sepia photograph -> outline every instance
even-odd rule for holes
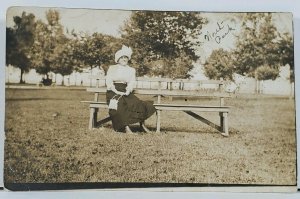
[[[287,191],[297,191],[296,124],[293,14],[286,12],[225,12],[79,9],[52,7],[21,7],[9,7],[6,16],[5,114],[4,187],[9,190],[88,189],[92,188],[209,187],[237,186],[250,187],[285,187]]]

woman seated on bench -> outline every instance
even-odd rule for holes
[[[107,72],[106,81],[107,88],[106,99],[109,106],[109,114],[112,120],[112,124],[115,131],[120,132],[133,133],[129,127],[130,124],[136,123],[140,123],[141,128],[146,132],[151,132],[145,127],[144,121],[152,115],[156,110],[152,103],[141,100],[135,96],[132,92],[135,85],[136,72],[135,69],[129,66],[128,63],[131,58],[132,52],[131,48],[127,47],[123,45],[121,49],[115,53],[115,62],[118,64],[110,66]],[[111,106],[113,101],[112,99],[118,100],[117,107]]]

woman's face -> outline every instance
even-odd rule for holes
[[[118,62],[119,64],[124,66],[128,64],[129,58],[127,56],[123,56],[119,58]]]

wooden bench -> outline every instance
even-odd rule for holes
[[[207,80],[203,81],[189,80],[175,80],[167,78],[149,78],[139,77],[137,80],[137,87],[134,91],[134,94],[156,96],[157,99],[154,105],[157,110],[156,131],[160,133],[161,123],[161,111],[182,111],[208,125],[218,130],[224,136],[229,136],[228,115],[230,107],[224,105],[224,98],[231,96],[223,92],[223,81]],[[110,117],[98,121],[97,117],[99,109],[103,108],[107,109],[108,107],[106,101],[99,101],[99,94],[106,94],[105,77],[91,76],[90,78],[96,80],[95,85],[86,89],[88,90],[86,91],[94,93],[94,101],[81,101],[84,103],[88,103],[90,110],[89,129],[92,129],[110,121]],[[162,96],[177,97],[187,97],[205,98],[209,97],[214,98],[219,98],[219,104],[214,106],[210,105],[196,104],[192,105],[188,104],[161,103]],[[196,112],[218,112],[220,119],[220,126],[195,113]],[[184,90],[184,84],[191,83],[198,85],[198,89],[192,90]],[[203,84],[216,86],[215,88],[205,89],[201,86],[205,85]],[[173,89],[175,84],[177,84],[177,89]],[[154,88],[150,84],[155,84]],[[146,86],[142,84],[147,84]]]

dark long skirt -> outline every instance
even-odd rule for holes
[[[110,100],[114,97],[114,99],[116,99],[120,97],[118,104],[118,106],[117,110],[111,109],[109,109],[109,114],[112,120],[112,124],[115,131],[121,131],[128,125],[140,122],[142,122],[148,118],[156,112],[156,110],[154,106],[153,107],[153,102],[143,101],[138,98],[133,94],[131,92],[128,96],[124,96],[116,95],[113,91],[109,90],[106,94],[106,98],[108,105]],[[118,83],[114,83],[115,87],[117,91],[125,92],[127,84]]]

